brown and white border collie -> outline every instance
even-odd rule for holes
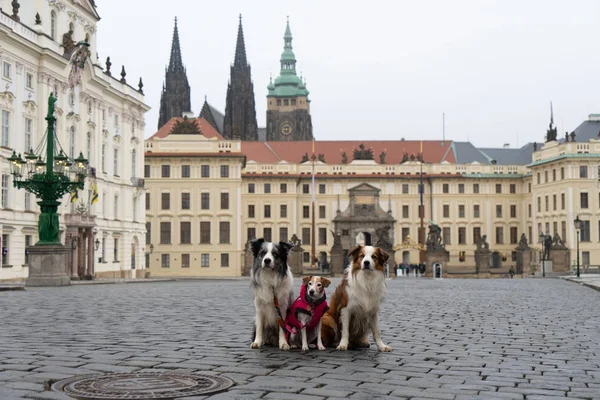
[[[357,245],[348,253],[352,260],[351,264],[346,268],[343,280],[337,287],[331,299],[330,308],[322,318],[322,334],[323,344],[328,347],[337,345],[337,350],[345,350],[349,348],[362,348],[369,347],[368,334],[370,330],[380,352],[389,352],[393,348],[383,343],[380,333],[378,315],[386,290],[384,267],[388,259],[389,255],[378,247]]]

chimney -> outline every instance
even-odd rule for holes
[[[510,148],[510,144],[509,143],[505,143],[503,146],[503,148],[506,148],[504,149],[509,148]]]

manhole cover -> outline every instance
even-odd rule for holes
[[[160,372],[134,372],[130,373],[118,373],[99,375],[86,375],[78,376],[59,381],[52,385],[52,390],[64,393],[79,400],[119,400],[123,399],[134,400],[173,399],[180,397],[210,394],[225,390],[233,385],[233,381],[224,377],[195,374]]]

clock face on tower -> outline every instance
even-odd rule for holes
[[[288,136],[291,134],[292,134],[293,129],[291,123],[287,121],[284,121],[280,126],[280,131],[282,135]]]

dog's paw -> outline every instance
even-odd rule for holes
[[[261,344],[258,342],[252,342],[250,347],[253,349],[259,349],[261,348]]]
[[[282,350],[286,351],[290,349],[290,347],[288,343],[284,342],[283,342],[279,344],[279,349]]]
[[[291,346],[290,344],[290,349],[296,349],[299,347],[297,345],[293,344]]]
[[[390,352],[392,351],[392,347],[388,345],[383,345],[379,347],[379,351],[384,352]]]
[[[320,344],[318,344],[318,350],[322,351],[327,349],[326,348],[324,345]]]
[[[303,346],[302,349],[303,352],[308,352],[309,350],[309,346]]]
[[[341,351],[347,351],[348,349],[348,344],[346,343],[341,343],[337,346],[336,350]]]

